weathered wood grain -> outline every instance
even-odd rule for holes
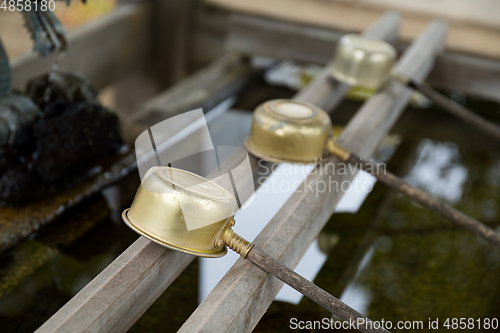
[[[207,67],[193,76],[182,81],[177,85],[159,95],[144,106],[141,111],[127,119],[123,119],[122,128],[127,129],[122,134],[127,142],[133,145],[137,135],[151,126],[174,115],[202,107],[205,110],[209,110],[243,88],[259,71],[251,68],[249,64],[234,54],[223,58]],[[52,221],[68,209],[76,205],[89,196],[96,193],[105,187],[123,178],[130,172],[136,169],[134,151],[111,157],[107,161],[103,161],[101,171],[85,180],[68,190],[55,194],[44,200],[33,202],[19,208],[0,207],[0,253],[4,252],[17,244],[42,226]]]
[[[35,332],[123,332],[129,329],[132,325],[142,314],[141,307],[150,306],[162,293],[166,285],[170,285],[195,257],[167,249],[150,241],[143,237],[141,237],[133,244],[43,325]],[[154,284],[142,283],[152,279],[159,283]],[[150,260],[140,260],[146,257]]]
[[[253,329],[282,286],[280,282],[251,263],[239,259],[211,293],[202,303],[183,326],[179,332],[219,331],[224,332],[247,332]],[[344,192],[340,189],[321,192],[309,191],[296,191],[255,240],[255,244],[261,248],[273,258],[290,267],[295,266],[324,225],[333,212],[336,204]],[[373,126],[361,126],[358,121],[350,122],[344,131],[352,134],[347,137],[356,144],[352,145],[370,156],[391,127],[380,125],[389,119],[396,119],[401,113],[409,99],[409,94],[393,94],[392,88],[388,86],[377,95],[385,96],[382,100],[388,99],[385,107],[381,108],[377,99],[371,98],[357,114],[355,118],[370,122]],[[403,73],[426,75],[430,69],[429,65],[437,53],[443,46],[446,28],[440,21],[431,25],[418,39],[398,63],[398,67]],[[319,165],[316,172],[309,175],[304,184],[313,184],[350,181],[354,175],[339,175],[331,171],[337,169],[339,161],[332,157],[325,164]],[[331,168],[332,163],[337,168]]]
[[[150,37],[153,42],[152,47],[152,59],[155,64],[154,70],[156,78],[169,86],[179,81],[187,75],[188,46],[190,27],[192,23],[191,16],[191,11],[194,6],[193,0],[152,0],[150,1],[153,26]]]
[[[445,52],[437,57],[435,65],[429,76],[427,83],[443,89],[454,89],[478,97],[495,101],[500,102],[500,61],[494,59],[486,58],[474,55],[463,54],[452,52]]]
[[[236,51],[245,54],[253,54],[273,57],[279,59],[286,59],[288,58],[316,63],[325,64],[333,57],[336,42],[346,33],[346,31],[327,29],[314,26],[263,17],[235,13],[229,16],[227,32],[226,47],[229,51]]]
[[[310,174],[301,186],[285,204],[255,240],[255,244],[273,258],[290,267],[294,267],[330,217],[343,193],[342,187],[316,192],[313,186],[323,184],[342,184],[351,180],[354,174],[342,175],[333,172],[341,167],[337,158],[331,157],[325,163],[318,166],[315,172]],[[249,262],[239,259],[205,300],[201,304],[181,328],[179,332],[208,332],[212,331],[229,332],[247,332],[252,330],[273,300],[282,285],[279,281]],[[386,103],[382,108],[376,98],[370,99],[357,114],[355,118],[374,124],[373,126],[360,126],[358,121],[350,122],[343,132],[352,133],[349,137],[357,148],[369,155],[373,154],[385,134],[389,131],[390,127],[381,124],[389,118],[390,124],[400,115],[409,100],[409,93],[394,94],[392,86],[387,86],[378,93]],[[443,47],[447,27],[440,22],[435,22],[427,29],[408,50],[398,64],[399,71],[409,74],[418,74],[425,77],[435,56]],[[308,189],[307,184],[312,184],[313,188]],[[313,85],[305,88],[310,89]]]
[[[172,250],[157,244],[143,237],[142,236],[125,251],[37,330],[38,333],[53,332],[126,332],[190,263],[197,257]],[[241,154],[236,154],[225,160],[224,165],[230,168],[241,163]],[[236,185],[248,180],[236,177],[234,179]],[[257,159],[251,158],[252,169],[256,166]],[[249,195],[240,197],[243,203],[248,199]]]
[[[163,292],[194,258],[193,256],[177,253],[141,237],[128,249],[37,330],[37,332],[124,332],[133,325],[136,321]],[[211,65],[191,78],[187,78],[146,105],[141,112],[131,120],[135,125],[136,133],[139,133],[158,122],[176,114],[202,106],[213,107],[242,87],[241,83],[253,72],[237,57],[231,55]],[[234,156],[235,162],[241,163],[241,156]],[[131,164],[135,162],[135,154],[130,154]],[[251,161],[253,170],[257,161],[252,158]],[[224,164],[231,165],[231,159]],[[135,163],[130,167],[136,168]],[[247,198],[240,198],[243,202]]]
[[[190,111],[201,107],[205,111],[210,110],[240,90],[253,79],[261,74],[262,70],[253,68],[247,61],[237,54],[229,53],[223,57],[214,62],[193,75],[183,80],[168,90],[147,102],[140,110],[124,120],[126,122],[128,130],[125,134],[127,141],[133,142],[137,136],[139,134],[148,127],[181,112]]]

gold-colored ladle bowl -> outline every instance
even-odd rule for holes
[[[198,256],[211,257],[220,257],[226,254],[226,246],[217,243],[218,236],[224,228],[234,224],[233,216],[238,208],[234,196],[224,188],[195,174],[182,170],[163,166],[151,168],[146,174],[137,192],[131,207],[123,212],[122,216],[127,225],[137,232],[155,242],[173,249]]]
[[[231,230],[234,223],[234,214],[237,208],[235,197],[227,190],[215,183],[190,172],[173,168],[160,166],[152,168],[146,173],[130,208],[124,211],[122,216],[127,225],[140,234],[159,244],[175,250],[198,256],[209,257],[220,257],[226,254],[228,247],[269,273],[286,283],[329,311],[344,320],[354,319],[368,324],[370,320],[325,291],[271,257]],[[366,327],[360,328],[364,332],[382,332]]]
[[[278,163],[318,163],[326,156],[333,154],[346,161],[350,153],[334,143],[332,136],[332,127],[329,115],[323,110],[310,104],[298,101],[281,99],[269,101],[257,107],[254,113],[250,134],[245,143],[246,148],[250,153],[259,158]]]
[[[316,163],[323,158],[326,144],[332,133],[330,117],[324,111],[308,103],[290,100],[270,100],[258,106],[254,112],[250,134],[245,143],[247,150],[257,157],[275,162]]]
[[[330,66],[331,76],[341,82],[352,85],[376,89],[391,79],[395,80],[401,84],[418,92],[442,108],[446,111],[494,138],[500,141],[500,126],[493,123],[470,111],[463,106],[443,95],[421,82],[419,82],[399,71],[394,66],[396,55],[396,51],[394,47],[385,41],[366,36],[349,34],[342,37],[337,48],[335,57]]]
[[[338,145],[333,139],[327,141],[324,147],[327,153],[337,157],[342,161],[353,165],[358,169],[368,172],[387,185],[392,187],[406,195],[417,203],[434,211],[453,222],[472,231],[496,245],[500,247],[500,234],[496,231],[450,206],[436,199],[424,192],[410,185],[403,180],[389,172],[384,168],[363,160],[362,158]],[[298,156],[294,156],[295,151],[293,149],[280,151],[282,161],[290,163],[296,162],[302,156],[302,152],[307,150],[308,143],[313,151],[319,149],[319,142],[323,142],[324,138],[320,131],[316,131],[317,138],[312,135],[306,137],[302,137],[301,146],[301,150],[297,150]],[[265,136],[256,137],[263,142],[258,143],[266,148],[264,139],[272,140],[276,137],[280,137],[281,133],[273,133],[272,131],[278,132],[282,128],[291,128],[289,135],[292,137],[300,137],[300,128],[295,128],[295,118],[288,116],[282,116],[280,119],[279,127],[267,127],[266,129],[269,133]],[[259,113],[255,112],[251,133],[248,141],[253,142],[255,133],[260,133],[253,128],[258,122]],[[257,157],[272,160],[260,151],[259,154],[255,154]],[[291,107],[295,103],[300,106],[300,102],[290,101],[285,102]],[[315,112],[327,114],[319,109],[315,108]]]
[[[342,37],[338,44],[335,57],[331,65],[331,73],[334,78],[350,85],[361,86],[371,88],[377,88],[389,79],[396,59],[397,53],[394,47],[385,41],[374,38],[361,35],[349,34]]]

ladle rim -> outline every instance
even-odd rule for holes
[[[377,89],[391,80],[391,74],[394,67],[394,61],[397,56],[397,51],[393,45],[385,40],[369,36],[357,34],[347,34],[342,37],[339,43],[337,52],[330,68],[330,73],[333,78],[343,83],[353,86],[359,86],[371,89]],[[360,78],[360,76],[353,73],[346,73],[345,68],[339,68],[338,60],[346,58],[340,56],[340,49],[353,49],[363,53],[364,54],[369,54],[371,50],[368,50],[362,46],[356,45],[351,42],[350,38],[354,37],[378,43],[384,47],[384,49],[372,51],[374,53],[386,55],[387,59],[392,59],[392,66],[388,68],[385,77],[376,76],[368,81],[366,78]],[[359,63],[364,63],[371,67],[376,66],[373,62],[369,61],[367,57],[363,57]]]
[[[323,154],[324,155],[320,159],[316,159],[308,161],[291,160],[287,160],[274,157],[261,152],[261,151],[251,144],[251,142],[250,138],[247,138],[244,143],[245,147],[246,150],[253,155],[260,159],[263,159],[274,163],[278,163],[301,164],[312,164],[316,165],[323,161],[327,155]]]
[[[294,123],[302,123],[307,122],[311,119],[317,117],[319,113],[318,107],[310,103],[302,101],[287,99],[276,99],[268,101],[268,110],[265,110],[272,113],[274,117]],[[312,113],[309,115],[304,117],[300,117],[288,116],[278,111],[277,104],[282,103],[299,104],[305,106],[311,109]],[[267,103],[262,103],[265,104]]]
[[[134,231],[144,237],[160,245],[168,248],[173,250],[200,257],[213,258],[217,258],[222,257],[227,254],[227,248],[225,245],[221,248],[214,248],[214,252],[211,252],[195,249],[184,247],[182,247],[176,244],[163,240],[140,227],[136,224],[128,217],[129,207],[123,211],[122,216],[123,221]],[[225,228],[226,224],[231,221],[231,217],[229,217],[221,230]]]
[[[362,87],[370,89],[377,89],[387,83],[391,78],[389,74],[387,78],[375,81],[366,81],[360,80],[352,76],[345,75],[339,71],[335,67],[331,67],[330,72],[333,78],[338,81],[347,85],[352,86]]]

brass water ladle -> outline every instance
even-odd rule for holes
[[[235,197],[227,190],[215,183],[197,175],[186,171],[169,167],[153,167],[146,173],[130,208],[123,212],[122,217],[126,224],[136,232],[163,246],[192,255],[206,257],[220,257],[225,255],[228,247],[266,271],[292,287],[310,299],[345,321],[364,322],[357,328],[363,332],[389,332],[382,328],[375,329],[370,320],[336,298],[269,256],[234,232],[232,228],[235,224],[234,215],[238,208]]]
[[[480,222],[422,191],[410,185],[398,177],[382,168],[363,160],[358,156],[340,146],[332,139],[330,118],[326,112],[310,104],[292,100],[271,100],[257,107],[254,113],[250,134],[245,143],[247,150],[255,156],[275,162],[302,163],[320,163],[323,158],[329,154],[334,155],[343,161],[353,165],[371,174],[387,185],[401,192],[419,204],[436,212],[445,218],[473,232],[500,247],[500,235],[494,230]]]
[[[500,127],[470,111],[461,105],[430,88],[397,71],[394,66],[397,53],[394,47],[385,41],[363,35],[349,34],[341,38],[337,47],[335,57],[331,65],[331,73],[334,78],[344,83],[376,89],[391,79],[394,79],[404,85],[416,90],[453,115],[461,119],[500,141]]]

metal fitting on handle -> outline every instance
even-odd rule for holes
[[[403,74],[395,69],[397,68],[392,68],[390,73],[390,77],[394,79],[402,84],[406,86],[412,81],[412,79],[404,74]]]
[[[335,141],[331,138],[327,143],[327,150],[333,155],[339,158],[344,162],[346,162],[350,159],[351,153],[351,152],[337,145]]]
[[[242,237],[237,234],[232,230],[230,226],[226,227],[221,233],[217,242],[217,246],[220,247],[226,245],[231,249],[240,255],[241,255],[245,260],[249,251],[250,251],[254,244],[246,240]]]

